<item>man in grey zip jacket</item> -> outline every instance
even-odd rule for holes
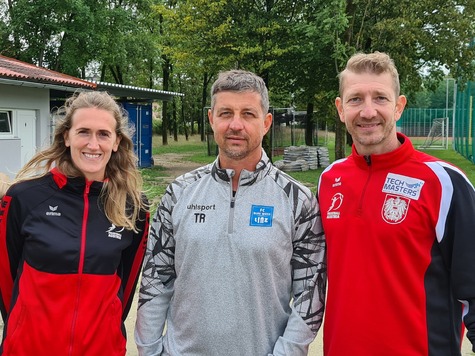
[[[180,176],[168,186],[153,220],[143,268],[135,333],[135,338],[140,355],[205,356],[255,356],[278,355],[296,356],[307,355],[309,345],[314,339],[322,323],[326,285],[326,248],[317,201],[310,190],[273,166],[262,148],[262,139],[272,124],[272,115],[268,113],[269,102],[267,89],[262,79],[250,72],[235,70],[221,73],[211,89],[212,101],[208,116],[220,152],[215,162]]]

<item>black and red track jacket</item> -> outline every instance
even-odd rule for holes
[[[116,226],[106,218],[99,198],[103,182],[88,182],[83,178],[68,178],[54,169],[44,177],[13,185],[2,199],[0,210],[0,307],[5,325],[0,354],[25,356],[60,355],[80,356],[89,355],[126,355],[126,335],[124,322],[131,305],[144,254],[148,230],[149,214],[142,211],[138,225],[139,233]]]
[[[454,356],[461,354],[461,339],[464,335],[464,322],[470,342],[475,343],[475,189],[464,174],[456,167],[415,149],[407,136],[397,134],[402,146],[389,153],[366,156],[359,155],[354,145],[350,156],[333,163],[320,176],[318,194],[327,246],[328,286],[323,337],[325,356]]]

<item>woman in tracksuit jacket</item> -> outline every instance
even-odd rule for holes
[[[107,93],[89,92],[76,95],[68,99],[58,114],[53,145],[38,154],[19,172],[15,181],[1,201],[0,216],[0,306],[5,326],[0,355],[40,356],[126,355],[126,336],[124,322],[130,307],[143,258],[148,230],[148,208],[146,200],[141,191],[142,183],[136,164],[131,137],[127,130],[127,121],[121,109]]]

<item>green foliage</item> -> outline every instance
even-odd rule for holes
[[[425,75],[429,75],[436,79],[442,79],[444,75],[443,68],[449,70],[454,78],[458,78],[462,81],[473,76],[475,68],[473,62],[475,48],[467,46],[475,36],[474,32],[475,14],[475,4],[474,0],[457,1],[453,0],[435,0],[415,1],[405,0],[396,2],[392,0],[379,1],[378,6],[369,6],[370,2],[354,1],[347,8],[347,15],[351,22],[343,36],[349,55],[354,51],[371,51],[378,50],[388,52],[393,58],[399,70],[402,83],[405,92],[418,90]],[[343,61],[340,66],[344,65]]]
[[[65,0],[61,1],[49,0],[11,0],[7,8],[7,12],[4,16],[9,38],[7,43],[2,38],[2,47],[6,54],[27,62],[34,63],[64,73],[83,78],[91,65],[95,64],[97,74],[101,74],[101,80],[152,87],[154,83],[157,52],[150,34],[154,27],[149,14],[150,0],[111,0]]]
[[[337,75],[350,55],[357,51],[386,51],[393,57],[399,70],[403,93],[411,96],[422,89],[442,93],[437,87],[447,73],[458,80],[459,87],[475,74],[475,0],[424,0],[420,1],[398,0],[382,0],[377,3],[365,0],[259,1],[251,0],[62,0],[8,0],[0,3],[0,50],[3,54],[83,78],[89,74],[99,74],[104,81],[182,92],[185,97],[170,104],[163,116],[179,129],[201,127],[206,118],[202,108],[210,104],[209,86],[219,71],[234,68],[253,70],[263,77],[268,85],[273,107],[293,107],[300,111],[313,107],[320,120],[335,124],[334,100],[338,89]],[[441,105],[443,96],[434,94],[417,99],[427,105]]]
[[[447,78],[443,80],[438,82],[435,90],[430,90],[423,87],[423,90],[409,96],[408,101],[408,107],[423,108],[439,109],[452,108],[454,104],[454,80],[450,78]]]
[[[162,133],[162,120],[153,119],[152,122],[152,131],[153,135],[161,135]]]

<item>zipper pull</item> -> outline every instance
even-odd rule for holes
[[[364,157],[364,158],[368,166],[371,166],[371,156],[369,155],[365,156]]]
[[[93,182],[91,181],[87,181],[86,179],[86,182],[84,194],[87,195],[89,194],[90,188]]]

